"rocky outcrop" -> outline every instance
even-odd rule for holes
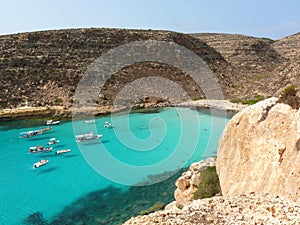
[[[166,210],[153,213],[146,216],[138,216],[131,219],[124,223],[124,225],[142,224],[147,225],[155,224],[174,225],[194,225],[198,224],[207,225],[214,225],[233,224],[237,225],[248,224],[281,224],[292,225],[299,224],[300,218],[300,206],[294,202],[278,196],[269,194],[258,195],[253,193],[247,195],[235,196],[226,198],[222,197],[216,197],[194,201],[181,209],[173,208]]]
[[[226,127],[219,144],[217,159],[217,172],[219,176],[222,192],[223,195],[228,196],[247,194],[251,192],[262,193],[270,193],[285,197],[291,200],[300,202],[300,116],[299,111],[294,110],[288,105],[282,103],[278,103],[278,99],[273,97],[248,107],[237,114],[231,119]]]
[[[208,159],[197,162],[192,164],[187,171],[182,174],[177,180],[175,184],[177,188],[174,193],[174,195],[176,202],[177,206],[181,207],[193,201],[194,193],[196,191],[201,179],[200,178],[201,171],[206,167],[209,166],[214,166],[217,159],[213,158],[208,158]]]

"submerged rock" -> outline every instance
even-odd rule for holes
[[[40,212],[35,212],[28,216],[29,217],[25,220],[25,224],[32,225],[46,225],[48,224],[47,219],[46,221],[43,217],[43,214]]]

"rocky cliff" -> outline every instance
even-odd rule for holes
[[[300,123],[299,111],[291,108],[288,104],[278,103],[278,98],[271,98],[260,102],[243,110],[232,118],[227,125],[220,142],[217,159],[217,169],[220,181],[222,192],[224,196],[246,194],[251,192],[262,193],[269,193],[282,196],[296,202],[300,203]]]
[[[167,31],[142,30],[104,29],[93,28],[91,29],[75,29],[44,31],[0,36],[0,86],[1,90],[0,97],[0,108],[16,107],[26,103],[30,106],[60,105],[68,107],[72,104],[75,90],[79,81],[89,65],[104,53],[118,46],[135,41],[148,40],[154,40],[172,42],[176,43],[190,50],[200,56],[215,74],[226,98],[252,98],[258,95],[265,97],[278,94],[280,89],[291,83],[299,85],[299,52],[297,48],[300,42],[299,33],[276,41],[264,38],[257,38],[240,35],[220,34],[196,34],[190,35]],[[178,69],[164,64],[152,62],[146,62],[129,66],[117,72],[107,83],[100,94],[94,101],[101,106],[111,104],[114,98],[124,85],[142,76],[158,76],[170,79],[185,89],[191,98],[205,98],[200,86],[199,88],[192,78]]]

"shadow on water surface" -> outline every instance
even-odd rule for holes
[[[44,225],[62,225],[60,224],[69,225],[77,224],[94,225],[98,224],[112,225],[121,224],[133,216],[135,216],[149,212],[149,208],[157,204],[161,206],[169,203],[174,200],[175,182],[183,171],[183,169],[170,178],[162,182],[147,186],[137,186],[129,187],[125,190],[114,187],[108,187],[108,188],[90,193],[83,197],[78,199],[70,205],[65,207],[59,214],[47,222],[43,217],[41,212],[36,212],[28,216],[28,217],[25,221],[27,225],[39,224]],[[167,173],[163,173],[164,176]],[[150,177],[154,179],[154,176]]]
[[[40,170],[37,172],[40,174],[52,172],[53,171],[59,169],[59,167],[52,167],[48,168],[44,169],[46,168],[35,168]]]
[[[65,146],[65,144],[59,144],[57,145],[51,145],[51,147],[57,148],[61,148]]]
[[[66,154],[68,153],[61,155],[65,158],[69,158],[78,157],[78,154]],[[59,155],[58,154],[58,156],[59,156]]]
[[[52,154],[50,153],[42,153],[37,156],[40,158],[48,158],[51,157],[49,158],[56,157],[56,154],[52,152]]]
[[[37,137],[27,138],[23,140],[29,141],[33,142],[31,141],[37,141],[42,140],[49,139],[52,137],[48,136],[40,136],[42,137]]]
[[[101,141],[97,142],[85,142],[81,143],[83,147],[84,146],[94,145],[98,145],[102,143],[103,143],[103,141],[99,142]]]

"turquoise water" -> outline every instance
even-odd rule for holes
[[[166,203],[173,200],[174,182],[181,172],[179,168],[186,167],[191,163],[216,154],[219,137],[229,119],[219,116],[212,117],[206,112],[200,112],[185,108],[166,108],[157,113],[133,113],[128,116],[123,114],[117,115],[112,118],[108,116],[96,117],[96,124],[85,124],[82,120],[73,122],[69,121],[64,122],[41,135],[28,139],[21,139],[17,136],[20,132],[35,129],[42,127],[44,120],[27,120],[4,122],[0,124],[1,161],[0,168],[1,189],[0,194],[0,224],[6,225],[25,224],[75,224],[81,220],[88,224],[117,224],[145,210],[159,201]],[[74,135],[90,131],[103,134],[101,141],[89,144],[76,144]],[[60,140],[51,153],[33,154],[29,153],[29,147],[37,145],[46,145],[49,139],[54,137]],[[49,163],[37,169],[33,168],[33,163],[45,158],[49,159]],[[55,150],[70,148],[71,152],[61,155],[55,155]],[[105,121],[112,121],[114,127],[109,129],[102,128]],[[145,186],[127,186],[130,185],[153,184]]]

